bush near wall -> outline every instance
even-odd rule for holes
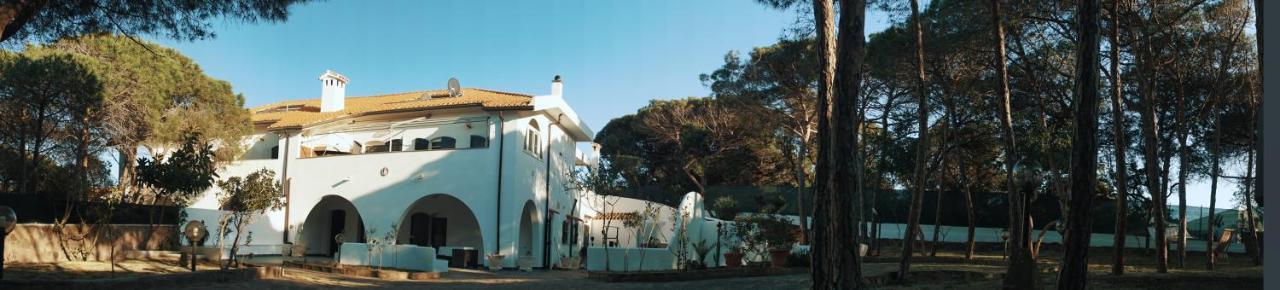
[[[19,223],[53,223],[62,218],[67,211],[66,201],[59,198],[61,195],[49,193],[24,194],[10,193],[0,193],[0,205],[12,207],[16,211]],[[152,223],[173,225],[178,223],[181,208],[174,206],[160,206],[129,204],[117,205],[111,220],[106,222],[112,224],[147,224]],[[78,202],[73,208],[68,223],[96,222],[105,210],[105,204],[94,202]],[[160,218],[160,213],[163,213],[163,220],[151,220]],[[155,217],[150,216],[155,212]]]

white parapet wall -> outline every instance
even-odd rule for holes
[[[442,273],[448,271],[448,261],[436,258],[436,249],[429,247],[423,247],[412,245],[396,245],[374,246],[371,252],[370,245],[363,243],[343,243],[340,248],[338,262],[343,265],[381,267]]]
[[[587,270],[594,271],[624,272],[635,271],[657,271],[672,270],[676,268],[674,255],[669,248],[623,248],[611,247],[607,249],[603,247],[588,247],[587,252]],[[606,268],[606,259],[608,264]]]

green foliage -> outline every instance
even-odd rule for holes
[[[717,218],[724,220],[735,220],[737,213],[737,201],[733,197],[725,195],[716,198],[713,204],[713,209],[716,214]]]
[[[277,210],[282,208],[284,196],[279,182],[275,180],[275,173],[268,169],[260,169],[243,178],[236,176],[230,177],[226,180],[216,182],[222,191],[219,195],[220,210],[241,214],[262,214],[269,210]]]
[[[80,35],[102,33],[121,33],[131,35],[147,34],[188,41],[215,37],[210,20],[221,19],[243,22],[278,22],[287,19],[289,6],[307,1],[304,0],[285,0],[185,1],[147,1],[137,0],[119,1],[97,0],[69,0],[65,1],[20,1],[5,5],[3,12],[10,12],[15,21],[0,26],[0,43],[12,40],[41,42]]]
[[[277,210],[284,207],[284,198],[280,183],[275,180],[275,173],[268,169],[260,169],[243,178],[236,176],[217,182],[221,191],[218,195],[219,203],[219,209],[223,211],[221,235],[225,238],[227,227],[234,227],[235,235],[229,255],[238,262],[237,253],[241,246],[240,240],[241,234],[245,232],[246,226],[252,223],[255,217],[263,214],[269,210]],[[252,232],[247,232],[246,246],[252,238]],[[224,264],[223,269],[230,265]]]
[[[140,143],[154,147],[162,147],[182,142],[186,132],[198,132],[203,139],[233,143],[251,132],[248,112],[244,108],[244,97],[234,93],[229,83],[208,77],[194,61],[175,50],[149,42],[111,34],[93,34],[74,38],[62,39],[51,44],[27,47],[26,55],[70,54],[86,60],[87,66],[94,76],[101,80],[106,98],[102,107],[102,127],[110,145],[121,151],[135,150]],[[218,161],[229,161],[240,153],[238,146],[218,147]]]
[[[158,156],[151,158],[140,158],[136,167],[138,174],[137,180],[138,184],[155,190],[157,199],[180,206],[185,206],[200,193],[214,185],[217,176],[212,145],[201,141],[198,133],[188,133],[179,149],[167,157],[163,156]],[[234,207],[240,207],[239,203],[230,205]]]
[[[0,126],[0,152],[5,152],[6,165],[0,170],[0,190],[32,193],[58,187],[70,193],[83,193],[87,187],[88,176],[91,166],[86,160],[100,144],[94,136],[91,126],[96,107],[102,102],[102,84],[83,64],[84,60],[68,54],[55,54],[39,56],[0,53],[0,119],[6,120]],[[43,181],[56,175],[58,180]],[[57,177],[58,172],[72,173]]]
[[[655,100],[634,114],[612,120],[595,138],[602,145],[601,162],[612,163],[615,167],[625,165],[633,175],[622,176],[632,188],[656,186],[666,189],[664,195],[638,197],[666,203],[679,198],[674,193],[703,190],[707,185],[726,184],[743,184],[747,185],[770,184],[787,177],[771,174],[778,167],[780,158],[771,132],[752,115],[737,112],[742,107],[737,104],[702,98],[691,98],[675,100]],[[623,190],[624,194],[635,193]]]

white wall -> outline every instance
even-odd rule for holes
[[[542,111],[487,112],[476,109],[456,109],[429,113],[430,120],[487,118],[488,122],[472,122],[469,129],[464,122],[458,122],[398,130],[385,139],[403,139],[404,151],[301,158],[301,142],[306,136],[323,132],[301,131],[259,132],[245,141],[245,158],[221,171],[220,178],[245,175],[254,170],[267,167],[283,177],[284,163],[287,158],[289,207],[285,210],[270,212],[253,225],[254,245],[277,245],[285,243],[286,218],[290,236],[296,235],[297,226],[304,224],[322,197],[331,195],[350,201],[365,228],[377,231],[371,236],[382,237],[387,231],[396,230],[400,240],[408,242],[408,226],[392,229],[391,225],[407,224],[411,206],[423,197],[440,194],[455,198],[469,208],[479,229],[480,249],[484,255],[498,251],[506,256],[504,265],[515,267],[517,245],[520,238],[520,217],[526,203],[533,202],[536,211],[531,234],[536,265],[542,265],[544,254],[552,263],[583,246],[571,247],[560,237],[566,214],[582,215],[573,206],[578,193],[568,190],[568,174],[572,170],[578,145],[570,136]],[[194,217],[215,224],[218,215],[215,189],[207,192],[187,211]],[[457,140],[457,149],[447,150],[413,151],[413,138],[432,138],[449,135]],[[523,144],[529,120],[537,120],[544,155],[536,156],[525,151]],[[386,123],[424,116],[421,111],[401,114],[356,118],[355,124]],[[456,213],[450,212],[449,243],[471,240],[460,226],[454,226]],[[470,148],[470,135],[483,135],[489,138],[489,147]],[[290,242],[301,239],[320,240],[317,229],[306,229],[307,237],[289,237]],[[499,147],[503,149],[502,157],[501,204],[498,200]],[[357,140],[372,137],[373,132],[350,132]],[[308,253],[327,253],[327,243],[321,243]],[[270,159],[270,150],[278,145],[281,159]],[[544,236],[551,238],[551,253],[544,251]],[[544,228],[544,223],[550,226],[549,236]],[[387,176],[380,175],[383,168],[387,169]],[[500,207],[502,223],[497,223]],[[544,220],[549,214],[552,218],[549,224]],[[355,223],[357,219],[348,218],[348,223]],[[349,230],[359,226],[348,225]]]

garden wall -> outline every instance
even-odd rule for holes
[[[84,252],[83,256],[92,261],[104,261],[112,258],[112,247],[115,251],[115,260],[122,260],[137,251],[158,250],[167,250],[172,245],[171,241],[175,236],[176,227],[172,225],[158,225],[149,230],[149,225],[133,224],[123,224],[109,225],[98,231],[91,226],[69,225],[64,229],[64,233],[91,237],[79,241],[67,240],[65,244],[56,232],[53,224],[19,224],[5,239],[4,262],[23,263],[69,261],[63,250],[64,245],[72,257],[76,257],[78,252]],[[114,241],[104,238],[106,232],[118,236]],[[87,245],[95,234],[99,237],[94,245]],[[84,247],[80,247],[82,241],[86,243]]]
[[[608,248],[608,269],[615,272],[632,271],[662,271],[675,269],[675,259],[670,249],[666,248]],[[588,247],[586,265],[588,271],[604,271],[606,268],[605,247]]]

